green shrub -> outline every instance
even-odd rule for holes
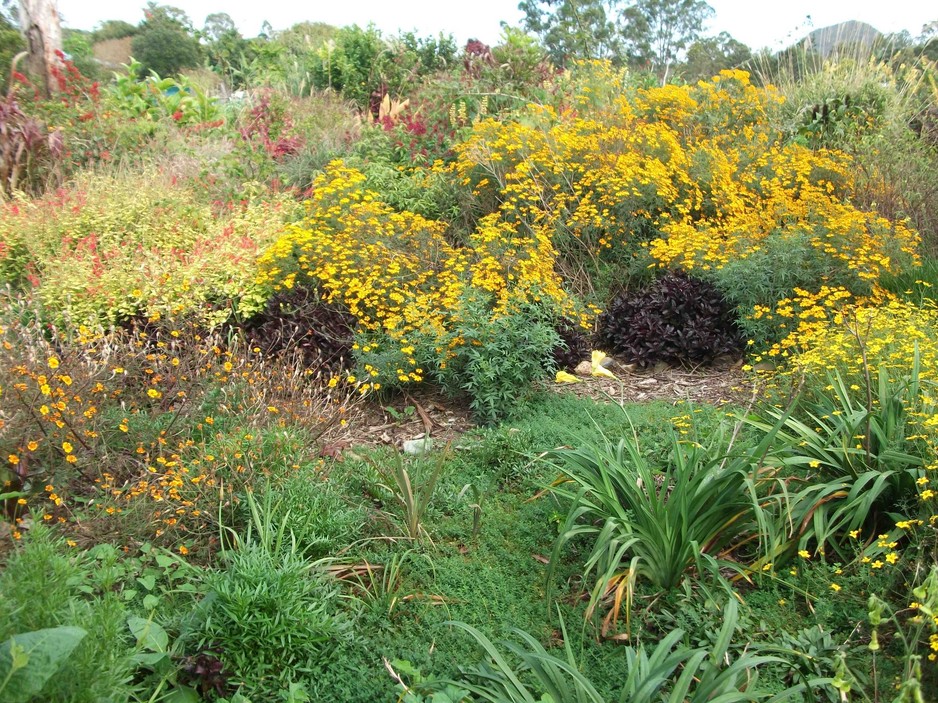
[[[320,568],[293,551],[270,549],[260,542],[251,542],[225,555],[224,569],[207,574],[208,595],[200,607],[202,622],[197,631],[196,651],[215,652],[231,673],[231,683],[238,686],[247,697],[263,692],[276,690],[303,676],[309,676],[325,665],[337,640],[342,638],[348,624],[340,606],[338,589],[329,583]]]
[[[457,51],[454,40],[441,34],[437,37],[419,38],[412,33],[404,33],[397,37],[386,41],[376,26],[370,25],[365,29],[353,25],[339,29],[327,42],[317,47],[312,67],[312,81],[316,88],[336,90],[357,104],[359,108],[377,115],[377,106],[386,93],[394,97],[411,90],[417,78],[451,65]]]
[[[367,519],[367,515],[362,507],[350,501],[332,481],[298,472],[290,475],[276,488],[271,489],[282,513],[288,515],[285,519],[286,530],[293,536],[298,551],[308,558],[315,559],[334,555],[340,549],[346,547],[361,536],[361,530]]]
[[[457,324],[446,333],[449,339],[461,339],[469,341],[454,349],[455,356],[438,365],[436,375],[444,389],[452,393],[462,392],[469,396],[471,409],[482,422],[491,423],[503,418],[519,407],[529,393],[532,382],[550,375],[553,369],[553,351],[559,344],[560,338],[553,325],[535,305],[524,305],[494,320],[486,305],[475,297],[466,296]],[[446,348],[448,339],[444,337],[442,346]]]
[[[151,10],[146,21],[142,24],[132,40],[132,49],[134,57],[141,62],[145,73],[153,72],[162,76],[176,75],[183,69],[198,66],[201,60],[201,48],[198,40],[190,33],[191,27],[187,27],[188,17],[184,22],[163,10],[157,11]]]
[[[775,436],[771,429],[759,445],[751,450],[732,453],[735,436],[727,443],[722,432],[716,432],[706,445],[672,438],[672,452],[665,466],[657,467],[640,450],[637,433],[614,442],[608,440],[574,449],[557,451],[551,455],[566,479],[555,486],[554,492],[569,503],[569,510],[553,549],[550,571],[555,571],[562,551],[572,540],[586,538],[590,546],[583,576],[595,578],[588,611],[592,614],[607,596],[616,596],[606,622],[616,622],[623,597],[627,614],[638,578],[646,579],[658,590],[667,591],[676,588],[689,572],[704,570],[718,576],[723,568],[743,574],[746,568],[727,557],[733,545],[760,532],[761,518],[753,475],[754,467]]]
[[[777,514],[777,523],[791,526],[788,555],[814,544],[821,553],[829,546],[846,562],[854,558],[849,533],[877,534],[890,532],[901,513],[916,496],[916,481],[924,476],[925,461],[907,437],[911,430],[910,415],[918,405],[919,370],[916,365],[907,378],[900,378],[881,368],[876,384],[871,384],[868,397],[858,401],[860,386],[851,387],[838,371],[828,374],[828,387],[812,389],[809,397],[787,411],[768,405],[746,417],[747,423],[765,432],[777,429],[769,461],[779,464],[796,479],[797,490],[785,490],[775,495],[771,503]]]
[[[364,109],[369,108],[373,92],[382,87],[391,58],[391,53],[383,39],[380,31],[371,24],[366,30],[355,25],[341,28],[334,38],[317,50],[317,61],[314,65],[312,74],[314,85],[320,89],[332,89],[338,91]]]
[[[274,238],[296,203],[283,195],[270,202],[252,201],[217,217],[195,186],[173,181],[169,175],[151,171],[133,175],[82,175],[71,189],[36,201],[21,200],[5,208],[0,224],[0,271],[13,287],[32,288],[49,318],[59,323],[68,320],[74,324],[112,324],[141,314],[166,316],[197,312],[219,322],[234,314],[247,317],[263,307],[266,298],[254,285],[255,259],[261,247]]]
[[[132,658],[134,652],[126,622],[128,614],[124,601],[116,591],[98,591],[92,587],[92,564],[85,555],[66,546],[64,539],[58,537],[38,519],[19,547],[13,552],[0,575],[0,641],[32,631],[65,626],[80,628],[88,633],[78,648],[74,650],[55,675],[51,677],[31,701],[60,701],[64,703],[97,703],[102,700],[128,700],[132,691],[131,679],[135,668]]]
[[[660,701],[664,703],[700,703],[717,700],[728,703],[767,700],[773,695],[756,690],[758,670],[767,664],[779,661],[778,657],[757,655],[746,651],[734,657],[730,655],[731,644],[738,625],[738,607],[731,598],[724,610],[722,623],[712,645],[691,647],[683,643],[687,633],[679,629],[669,632],[651,650],[643,645],[626,647],[626,670],[617,687],[619,701]],[[437,688],[453,684],[467,689],[484,701],[495,703],[533,703],[537,701],[563,701],[567,703],[601,703],[606,700],[580,670],[571,646],[566,644],[564,658],[549,654],[533,636],[521,631],[515,631],[521,642],[502,641],[504,653],[481,632],[463,623],[452,623],[471,634],[485,652],[485,662],[474,669],[466,668],[457,680],[440,684]],[[791,700],[802,691],[800,687],[794,687],[772,697],[772,701]]]
[[[209,95],[207,91],[186,77],[163,77],[155,71],[144,77],[144,65],[132,58],[125,71],[115,74],[115,80],[108,86],[105,96],[107,106],[127,117],[149,121],[170,120],[179,125],[202,125],[219,120],[221,115],[216,99]]]

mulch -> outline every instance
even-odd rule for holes
[[[673,403],[689,402],[719,405],[745,405],[752,400],[754,393],[752,379],[741,369],[742,361],[738,359],[719,359],[712,365],[696,368],[677,368],[663,364],[642,368],[613,360],[609,369],[616,376],[615,380],[598,377],[579,377],[581,382],[573,384],[546,383],[545,388],[558,393],[570,393],[602,403],[617,403],[622,404],[661,401]],[[384,401],[371,400],[360,405],[350,417],[340,437],[335,437],[323,447],[322,455],[337,457],[346,449],[357,446],[371,447],[382,446],[402,447],[404,442],[429,435],[437,447],[453,441],[477,426],[465,401],[450,398],[431,388],[420,388]]]

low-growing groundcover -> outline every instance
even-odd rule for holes
[[[927,187],[901,198],[900,181],[873,157],[894,142],[929,174],[933,148],[910,128],[935,101],[928,81],[898,84],[912,74],[879,65],[866,81],[878,91],[902,91],[903,101],[851,101],[850,130],[807,129],[787,98],[846,105],[842,95],[819,96],[823,81],[775,90],[734,69],[692,85],[660,85],[601,61],[550,70],[535,43],[509,29],[500,48],[471,44],[458,62],[445,41],[385,43],[377,32],[351,29],[335,35],[345,81],[328,84],[359,104],[356,116],[337,94],[310,93],[306,67],[321,83],[331,50],[286,45],[223,72],[250,89],[244,101],[221,104],[186,78],[142,78],[134,66],[103,86],[70,73],[63,99],[32,100],[21,89],[6,96],[13,125],[0,216],[0,557],[0,701],[543,701],[926,700],[938,686],[938,512],[934,269],[906,215],[926,224]],[[752,400],[746,407],[660,402],[624,407],[546,390],[557,364],[573,368],[594,349],[634,362],[699,365],[721,355],[741,355]],[[445,444],[432,417],[421,418],[436,447],[416,456],[381,445],[382,424],[361,425],[368,404],[422,409],[410,392],[422,383],[471,408],[481,427]],[[413,104],[381,91],[399,83],[407,65],[425,79]],[[26,128],[64,141],[62,151],[26,139]],[[381,56],[373,72],[356,60]],[[509,77],[514,94],[493,93]]]

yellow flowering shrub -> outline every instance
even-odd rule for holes
[[[753,87],[744,71],[727,71],[694,86],[630,87],[624,74],[607,73],[613,89],[599,92],[593,79],[597,66],[583,65],[584,80],[570,79],[568,101],[558,106],[530,106],[513,120],[482,120],[463,144],[457,145],[453,176],[472,194],[471,204],[480,219],[494,216],[525,229],[545,231],[558,251],[557,266],[578,292],[593,292],[605,265],[614,267],[610,278],[652,263],[663,268],[682,268],[713,280],[744,313],[790,295],[796,286],[841,286],[863,295],[886,272],[894,273],[916,261],[919,237],[911,228],[850,205],[854,165],[846,153],[811,150],[787,141],[773,119],[782,101],[777,91]],[[773,338],[764,327],[753,325],[760,334]]]
[[[756,311],[774,319],[779,326],[788,329],[786,336],[770,348],[763,356],[780,365],[771,382],[785,388],[800,384],[811,394],[832,394],[831,375],[836,374],[844,380],[845,387],[865,404],[879,404],[877,385],[881,372],[887,376],[891,385],[897,386],[910,381],[914,383],[914,393],[904,395],[905,410],[911,429],[906,441],[920,443],[929,458],[926,462],[931,469],[938,468],[938,413],[938,309],[934,301],[926,299],[922,304],[915,304],[882,294],[866,299],[856,299],[843,289],[824,287],[816,295],[800,289],[793,298],[781,301],[772,312]],[[930,478],[920,486],[924,499],[929,499]]]
[[[490,118],[477,124],[469,138],[458,147],[453,176],[476,197],[475,205],[483,212],[498,212],[504,220],[549,226],[562,253],[572,258],[595,257],[618,247],[634,248],[635,242],[653,237],[664,222],[674,218],[699,218],[701,213],[739,209],[746,203],[732,199],[738,189],[732,180],[741,163],[746,166],[769,145],[771,132],[766,115],[772,96],[751,86],[745,72],[725,72],[710,82],[694,87],[669,86],[639,89],[629,86],[626,75],[609,71],[603,75],[608,82],[601,90],[594,79],[600,68],[595,62],[579,66],[566,89],[569,100],[558,107],[530,105],[518,118],[499,122]]]
[[[560,314],[575,315],[575,309],[553,267],[556,253],[548,232],[538,228],[526,229],[493,216],[483,217],[465,245],[458,248],[447,241],[445,224],[413,213],[395,211],[365,186],[365,175],[336,160],[314,181],[305,218],[286,231],[260,258],[259,284],[273,291],[300,285],[319,288],[326,302],[343,304],[358,322],[358,343],[355,348],[363,390],[423,381],[431,371],[445,369],[447,360],[457,355],[457,349],[480,341],[450,334],[464,322],[466,301],[471,298],[475,315],[480,294],[485,301],[485,316],[493,321],[515,312],[518,304],[534,303]]]
[[[817,294],[798,289],[796,296],[780,301],[773,311],[764,313],[789,330],[787,335],[767,352],[767,356],[776,357],[785,362],[788,372],[821,379],[831,370],[852,378],[878,374],[880,369],[905,374],[912,369],[917,353],[920,367],[919,378],[924,381],[934,381],[938,362],[938,309],[930,299],[919,305],[888,297],[881,297],[856,300],[843,288],[824,288]]]

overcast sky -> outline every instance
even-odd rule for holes
[[[386,33],[394,33],[398,30],[417,30],[419,34],[452,33],[460,43],[474,37],[491,44],[498,42],[501,21],[519,26],[522,16],[514,0],[362,0],[300,2],[285,0],[169,0],[163,3],[184,9],[197,27],[201,27],[207,14],[223,11],[229,13],[246,37],[257,36],[265,19],[276,30],[285,29],[300,21],[319,21],[337,25],[373,23]],[[938,7],[927,0],[801,0],[709,0],[716,13],[707,26],[710,34],[726,31],[754,49],[766,47],[777,49],[789,45],[812,29],[852,19],[867,22],[885,34],[905,30],[918,36],[924,24],[938,20]],[[136,24],[140,21],[145,3],[125,0],[59,0],[58,5],[65,27],[91,30],[102,20],[117,19]]]

